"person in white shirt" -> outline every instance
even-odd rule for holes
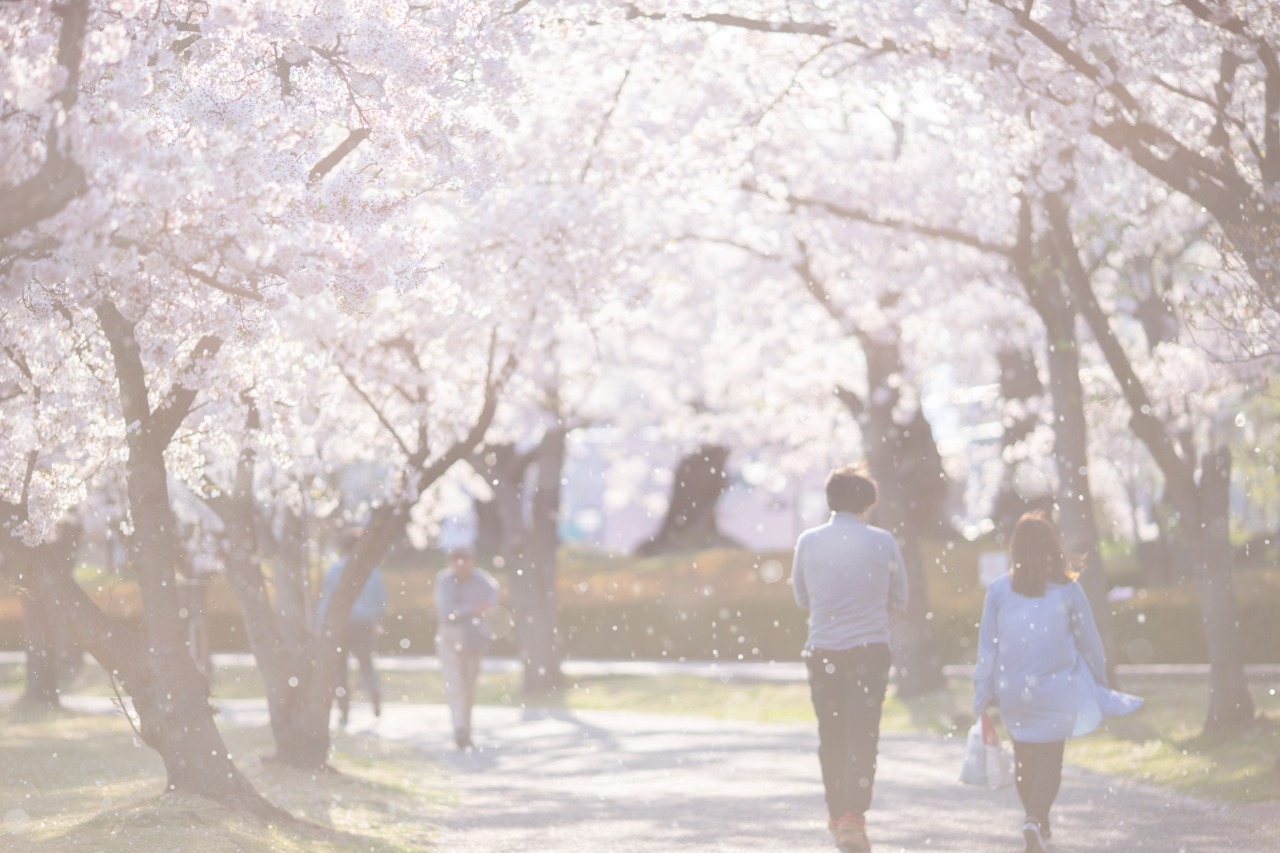
[[[498,583],[489,573],[475,567],[475,552],[469,546],[455,547],[450,553],[449,566],[436,577],[434,594],[438,617],[437,654],[441,663],[445,697],[451,713],[455,743],[459,750],[472,748],[471,719],[481,661],[490,641],[482,616],[498,602]]]
[[[870,806],[876,767],[881,712],[890,670],[889,617],[906,611],[908,588],[906,570],[898,544],[890,533],[865,522],[878,497],[876,483],[853,468],[835,469],[829,476],[825,488],[832,515],[827,523],[803,532],[797,542],[791,579],[796,602],[808,615],[808,633],[804,656],[808,668],[811,696],[818,722],[820,763],[831,830],[837,844],[847,851],[870,851],[864,816]]]

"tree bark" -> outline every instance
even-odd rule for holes
[[[991,517],[997,531],[1010,531],[1017,519],[1032,506],[1030,499],[1019,490],[1016,477],[1021,461],[1013,451],[1034,431],[1039,419],[1033,414],[1029,414],[1024,410],[1016,419],[1005,413],[1006,425],[1001,437],[1001,458],[1012,462],[1006,462],[1000,489],[993,503]],[[1010,403],[1023,404],[1044,394],[1044,389],[1039,379],[1035,358],[1031,350],[1005,347],[997,355],[1000,368],[1000,395],[1007,408]]]
[[[563,684],[558,616],[558,526],[567,429],[549,428],[538,445],[522,453],[510,444],[489,445],[471,456],[471,464],[493,485],[494,498],[477,507],[477,515],[487,520],[481,532],[488,533],[477,545],[500,558],[508,573],[521,662],[523,667],[522,690],[525,697],[536,698],[554,694]]]
[[[24,642],[26,661],[26,675],[24,693],[20,701],[24,706],[52,710],[60,707],[60,685],[75,667],[73,657],[80,654],[78,645],[74,642],[57,609],[26,591],[21,597],[24,625]],[[27,548],[19,544],[15,550],[22,550],[19,560],[27,571],[59,572],[72,577],[77,549],[76,536],[69,525],[64,525],[57,541],[44,543],[34,548]]]
[[[329,747],[327,717],[322,738],[303,725],[299,711],[303,676],[310,677],[307,652],[315,641],[305,625],[294,624],[304,615],[286,609],[284,603],[294,598],[284,578],[277,578],[275,602],[271,599],[261,567],[256,504],[253,497],[254,455],[247,445],[239,459],[235,485],[228,499],[209,502],[225,524],[225,566],[228,579],[240,605],[246,634],[263,679],[277,759],[295,766],[318,767],[326,762]],[[257,412],[251,405],[248,428],[257,428]]]
[[[558,428],[548,431],[539,446],[531,505],[530,522],[526,539],[528,559],[523,572],[515,574],[512,584],[514,608],[524,671],[522,689],[526,697],[552,695],[563,686],[563,678],[560,666],[560,640],[558,626],[558,596],[557,591],[559,534],[558,525],[561,502],[561,484],[565,455],[566,431]]]
[[[1107,584],[1100,553],[1100,540],[1088,471],[1087,430],[1083,392],[1079,377],[1079,354],[1074,334],[1074,312],[1062,320],[1072,327],[1071,336],[1051,333],[1048,356],[1051,393],[1055,418],[1054,453],[1059,481],[1058,514],[1064,544],[1072,555],[1083,560],[1079,581],[1086,594],[1107,655],[1108,669],[1114,673],[1115,655],[1110,603],[1107,598]]]
[[[646,557],[676,551],[732,546],[737,544],[718,530],[716,508],[727,486],[726,465],[730,451],[723,446],[705,445],[681,459],[675,470],[669,506],[657,534],[637,548],[637,555]]]
[[[123,639],[119,628],[98,622],[90,651],[114,674],[131,697],[140,722],[139,736],[159,753],[165,765],[169,790],[190,792],[270,816],[283,814],[264,800],[234,765],[214,721],[207,684],[189,653],[177,582],[177,569],[185,561],[169,496],[164,450],[196,396],[194,392],[176,386],[158,409],[150,409],[146,374],[132,325],[108,302],[98,307],[98,315],[113,354],[123,416],[128,429],[127,490],[133,531],[127,545],[143,598],[143,630],[141,636]],[[70,599],[80,603],[76,623],[91,617],[96,608],[69,577],[52,589],[54,602]],[[37,572],[38,577],[57,579],[59,573]],[[197,347],[197,358],[210,350],[203,343]]]
[[[1195,517],[1199,518],[1195,555],[1202,616],[1206,637],[1217,638],[1207,643],[1210,666],[1210,699],[1204,727],[1205,733],[1237,731],[1254,720],[1255,708],[1243,670],[1243,658],[1239,633],[1238,609],[1233,580],[1233,556],[1229,538],[1229,504],[1232,457],[1229,449],[1221,446],[1204,460],[1197,490],[1198,505]]]
[[[891,378],[902,375],[901,355],[897,339],[878,341],[863,335],[862,342],[868,369],[868,402],[864,403],[846,390],[840,395],[860,425],[869,471],[878,486],[879,499],[871,517],[874,523],[892,532],[900,544],[910,588],[906,615],[895,627],[893,639],[899,696],[918,696],[946,686],[930,615],[931,607],[920,544],[923,539],[939,539],[950,529],[942,519],[947,483],[930,426],[917,406],[904,424],[894,417],[900,395]]]

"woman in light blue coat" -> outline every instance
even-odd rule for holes
[[[1107,688],[1105,654],[1085,594],[1075,580],[1055,526],[1043,513],[1031,512],[1021,516],[1011,536],[1011,571],[991,584],[987,592],[980,629],[973,709],[979,717],[991,707],[998,707],[1014,745],[1018,793],[1027,815],[1022,828],[1027,852],[1041,853],[1050,834],[1049,812],[1060,788],[1064,741],[1094,731],[1105,716],[1129,714],[1142,704],[1142,699]]]

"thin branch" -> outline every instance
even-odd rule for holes
[[[825,200],[788,195],[786,201],[794,208],[808,207],[820,209],[845,220],[894,230],[910,232],[967,246],[983,252],[1009,257],[1014,248],[1001,244],[988,242],[969,232],[943,226],[933,226],[892,217],[880,216]]]
[[[784,261],[781,257],[763,251],[759,249],[731,238],[721,237],[713,237],[695,234],[684,234],[673,238],[677,242],[702,242],[726,246],[737,249],[764,260],[779,262]]]
[[[726,13],[713,13],[701,15],[687,14],[670,15],[663,13],[644,12],[631,2],[623,6],[627,11],[626,19],[660,21],[676,20],[696,24],[706,24],[772,35],[784,35],[823,38],[836,38],[840,33],[840,28],[836,25],[820,21],[807,22],[790,20],[784,21],[764,20]],[[948,59],[950,51],[927,42],[904,46],[890,38],[883,38],[877,44],[855,36],[841,36],[841,42],[870,50],[878,54],[922,55],[941,60]]]
[[[115,697],[114,704],[118,707],[139,740],[145,740],[138,725],[128,710],[127,706],[119,688],[118,682],[114,671],[107,670],[107,675]]]
[[[828,51],[837,47],[852,43],[848,40],[831,41],[820,46],[807,58],[797,66],[786,86],[782,87],[769,104],[762,109],[751,123],[753,127],[758,127],[765,117],[775,109],[796,86],[801,73],[811,64],[819,59]]]
[[[339,368],[350,386],[372,411],[379,422],[391,435],[406,457],[410,459],[414,458],[415,454],[408,446],[382,410],[363,389],[352,374],[344,368]]]
[[[626,68],[617,86],[612,100],[594,137],[590,146],[579,177],[579,183],[584,185],[592,165],[595,154],[600,143],[610,125],[612,117],[619,103],[622,92],[630,74],[630,68]]]
[[[517,362],[514,355],[509,355],[491,382],[487,382],[485,397],[482,407],[472,427],[464,437],[452,445],[447,452],[432,463],[429,467],[420,469],[418,481],[419,488],[425,488],[437,480],[457,462],[463,460],[476,446],[480,445],[496,413],[500,392],[514,372]]]

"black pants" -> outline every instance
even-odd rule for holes
[[[359,664],[362,683],[372,702],[375,714],[380,716],[381,706],[380,687],[372,656],[376,631],[376,626],[370,622],[349,622],[343,635],[344,640],[343,644],[344,650],[340,656],[337,686],[336,690],[341,717],[344,722],[348,719],[350,704],[350,693],[348,675],[348,655],[354,657]]]
[[[835,819],[849,812],[862,816],[870,807],[875,774],[882,706],[887,686],[891,652],[887,644],[880,643],[836,651],[813,649],[806,658],[812,701],[818,721],[819,755],[828,812]]]
[[[1014,741],[1013,745],[1016,765],[1016,787],[1026,815],[1040,821],[1042,827],[1047,824],[1049,812],[1060,789],[1065,742],[1034,743]]]

